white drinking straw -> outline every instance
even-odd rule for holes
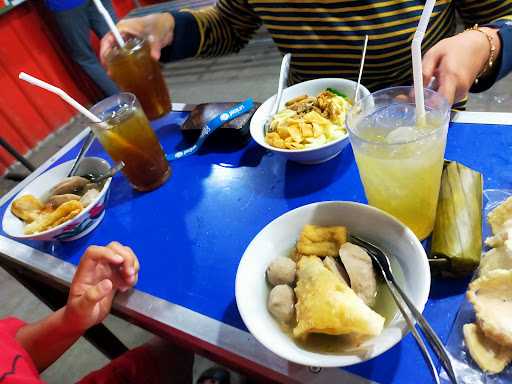
[[[125,46],[125,42],[115,24],[111,16],[102,3],[101,0],[93,0],[96,6],[108,25],[115,38],[117,42],[120,47],[124,47]]]
[[[368,41],[368,35],[366,35],[365,38],[362,55],[361,59],[359,72],[357,84],[354,99],[354,104],[356,104],[358,100],[358,96],[360,88],[361,79],[364,65],[366,52]]]
[[[84,115],[89,119],[95,123],[101,123],[101,119],[96,116],[61,89],[47,83],[30,75],[20,71],[19,78],[33,85],[37,86],[55,94],[59,96],[77,110]]]
[[[422,63],[421,45],[433,10],[435,4],[435,0],[427,0],[424,9],[420,18],[418,26],[414,35],[411,47],[412,52],[413,72],[415,97],[416,109],[416,121],[417,125],[425,125],[425,117],[424,94],[423,86]]]

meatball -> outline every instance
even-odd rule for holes
[[[270,313],[280,322],[287,323],[291,321],[294,315],[295,294],[293,290],[290,286],[282,284],[274,287],[270,292],[268,300],[268,308]]]
[[[288,258],[284,257],[278,257],[268,266],[267,271],[267,279],[269,283],[273,286],[284,284],[291,285],[294,283],[296,276],[296,265],[294,261]]]

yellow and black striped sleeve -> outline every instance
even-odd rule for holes
[[[361,48],[366,34],[369,38],[363,82],[370,90],[411,83],[411,68],[410,45],[420,16],[425,4],[423,0],[219,0],[216,6],[198,11],[182,12],[173,12],[176,21],[175,38],[171,47],[165,49],[163,60],[194,56],[214,56],[238,51],[244,46],[259,26],[263,23],[281,52],[293,53],[289,79],[294,83],[320,77],[342,77],[355,80],[360,63]],[[460,14],[468,27],[474,24],[487,25],[498,28],[502,45],[502,52],[495,64],[495,71],[485,79],[481,79],[472,91],[480,91],[488,88],[497,80],[512,70],[512,0],[437,0],[429,24],[423,43],[424,52],[443,39],[454,35],[456,24],[456,11]]]
[[[261,25],[261,20],[248,4],[246,0],[219,0],[216,5],[198,10],[184,10],[173,14],[176,22],[175,41],[168,51],[163,54],[163,61],[189,56],[217,56],[237,52],[246,45],[252,36]],[[192,17],[196,23],[190,23]],[[196,51],[192,54],[191,50]]]

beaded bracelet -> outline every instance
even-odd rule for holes
[[[496,51],[496,47],[493,40],[492,36],[485,31],[480,28],[478,24],[475,24],[474,26],[465,30],[464,32],[469,31],[477,31],[481,33],[486,37],[488,41],[490,46],[490,50],[489,57],[488,61],[483,68],[478,74],[475,80],[475,84],[477,84],[479,80],[480,77],[490,71],[494,63],[495,59]]]

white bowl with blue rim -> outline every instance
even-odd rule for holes
[[[337,367],[348,366],[368,360],[380,355],[401,341],[409,331],[404,318],[397,312],[391,311],[381,334],[366,341],[358,347],[348,351],[323,353],[306,349],[296,343],[283,330],[267,309],[268,296],[271,289],[266,280],[266,268],[276,257],[289,255],[297,241],[304,225],[309,224],[324,226],[345,226],[349,232],[358,235],[382,248],[389,257],[398,282],[419,311],[423,311],[430,291],[430,270],[425,250],[412,231],[392,216],[379,209],[363,204],[344,201],[328,201],[314,203],[291,210],[272,221],[257,234],[246,249],[239,264],[236,276],[235,291],[237,307],[244,322],[250,332],[262,345],[282,358],[291,362],[311,367]]]
[[[2,222],[3,231],[10,237],[22,240],[29,240],[52,241],[58,240],[63,241],[69,241],[81,238],[89,233],[97,227],[103,219],[105,214],[105,207],[111,181],[110,177],[104,184],[98,196],[85,208],[75,217],[57,226],[42,232],[28,235],[24,233],[25,223],[11,212],[12,201],[4,214]],[[16,196],[13,201],[25,195],[30,194],[40,199],[44,197],[50,189],[61,181],[66,178],[73,165],[74,159],[54,167],[39,176],[31,182],[21,191]],[[110,168],[109,163],[103,159],[95,157],[87,157],[82,160],[75,175],[83,175],[91,173],[96,174],[105,174]]]
[[[268,150],[279,154],[292,161],[305,164],[317,164],[325,162],[337,156],[349,143],[348,132],[343,136],[337,139],[316,147],[294,150],[277,148],[270,145],[265,141],[264,127],[265,122],[271,111],[276,95],[273,95],[260,106],[252,117],[250,125],[250,132],[253,139],[261,146]],[[284,90],[279,110],[281,110],[287,101],[302,95],[316,96],[328,88],[334,88],[345,94],[352,103],[354,98],[355,90],[357,83],[351,80],[339,78],[320,78],[296,84]],[[363,98],[370,95],[370,91],[361,84],[358,98]]]

